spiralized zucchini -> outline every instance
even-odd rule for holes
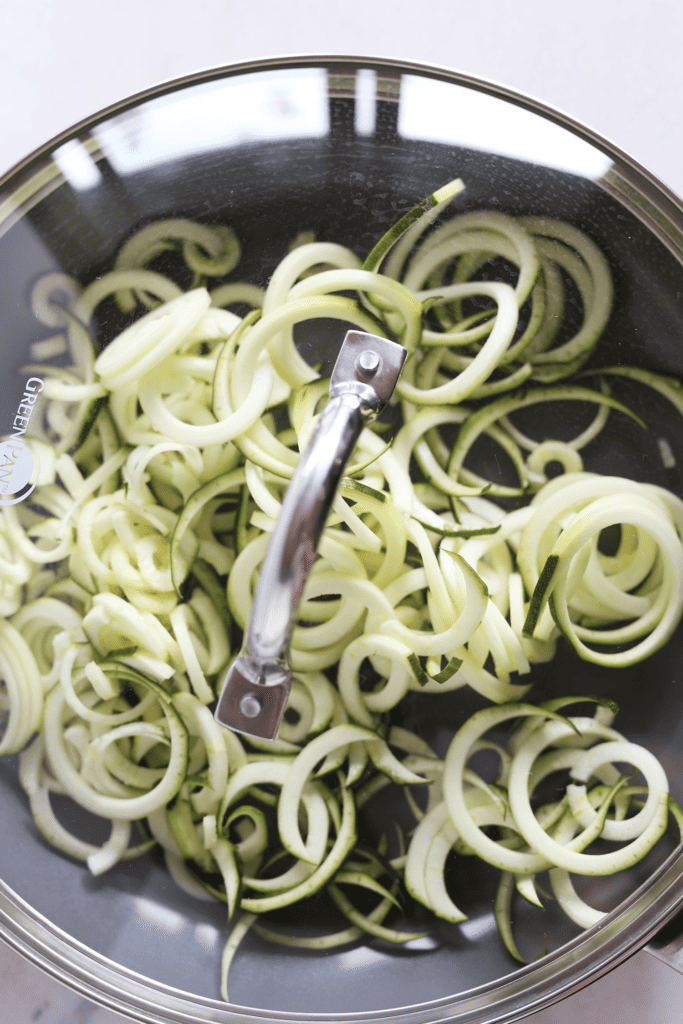
[[[658,762],[610,728],[612,714],[599,704],[593,717],[564,718],[562,704],[525,705],[532,664],[551,660],[562,635],[583,658],[608,666],[630,665],[664,645],[683,615],[683,502],[659,487],[583,472],[582,450],[597,438],[609,415],[633,415],[605,386],[566,380],[587,362],[609,318],[613,289],[606,259],[588,236],[559,221],[483,212],[441,217],[463,184],[454,181],[416,207],[383,237],[364,262],[346,247],[301,236],[265,288],[224,278],[237,266],[241,247],[232,229],[173,219],[145,226],[123,244],[113,270],[85,287],[61,274],[38,281],[32,301],[36,317],[61,334],[33,346],[34,359],[70,357],[70,366],[37,361],[29,370],[43,379],[40,480],[29,504],[0,507],[0,708],[7,718],[0,753],[20,752],[20,776],[38,827],[49,842],[98,873],[158,845],[176,882],[195,896],[224,901],[233,929],[223,957],[223,996],[230,962],[250,926],[273,942],[326,949],[368,936],[402,944],[425,934],[385,924],[404,890],[446,922],[465,920],[448,891],[444,871],[451,853],[479,856],[502,872],[495,913],[505,944],[518,957],[509,919],[513,890],[538,903],[534,875],[548,869],[554,894],[573,922],[588,928],[602,917],[577,896],[569,872],[610,874],[645,856],[677,812]],[[329,389],[293,344],[295,326],[322,317],[400,340],[411,353],[398,389],[400,421],[390,447],[382,423],[364,431],[333,505],[293,632],[291,660],[296,676],[279,736],[274,743],[239,737],[216,724],[210,708],[247,622],[260,567],[288,484]],[[429,696],[469,686],[492,704],[464,724],[442,762],[419,736],[390,723],[390,715],[410,690]],[[368,849],[357,813],[390,782],[403,786],[417,825],[400,855],[389,857],[387,839]],[[513,422],[516,411],[561,400],[594,404],[595,420],[572,440],[530,438]],[[325,889],[346,927],[314,938],[288,935],[261,923],[263,914],[286,907]],[[111,836],[99,849],[66,831],[50,807],[54,792],[111,821]],[[519,480],[514,484],[484,478],[468,463],[481,437],[505,452]],[[104,302],[137,316],[100,352],[93,319]],[[572,775],[563,798],[536,806],[536,789],[556,770]],[[675,382],[626,368],[608,370],[657,388],[680,407]],[[480,778],[467,761],[484,748],[501,760],[496,781]],[[580,295],[582,322],[562,332],[566,290]],[[489,729],[521,719],[507,746],[485,737]],[[193,285],[185,292],[163,268],[181,259]],[[626,844],[607,856],[585,851],[600,835]],[[646,782],[626,784],[613,763],[631,763]],[[616,551],[607,556],[599,543],[608,528],[620,530]],[[509,511],[492,498],[531,499]],[[564,474],[548,481],[548,464],[560,463]],[[426,806],[411,794],[429,783]],[[134,841],[131,822],[139,822],[145,839]]]

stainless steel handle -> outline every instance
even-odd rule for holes
[[[681,911],[654,936],[644,948],[648,952],[681,974],[683,974],[683,911]]]
[[[313,437],[292,478],[263,563],[243,649],[226,673],[215,714],[218,723],[243,733],[269,739],[276,737],[292,683],[288,657],[291,635],[301,597],[333,499],[348,460],[366,422],[382,410],[393,393],[407,353],[402,346],[383,338],[352,330],[346,336],[331,376],[330,401],[321,415]]]

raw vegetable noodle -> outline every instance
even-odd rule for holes
[[[562,636],[585,660],[617,668],[644,659],[666,643],[683,616],[683,502],[659,486],[584,471],[582,455],[612,416],[636,418],[605,382],[623,375],[666,394],[683,411],[677,382],[636,368],[610,367],[599,380],[578,375],[601,337],[613,304],[607,260],[589,237],[560,221],[481,211],[442,216],[463,186],[456,180],[418,205],[381,239],[364,261],[344,246],[300,236],[264,288],[224,278],[239,264],[240,244],[231,228],[170,219],[145,226],[123,244],[113,270],[84,287],[60,274],[39,281],[32,296],[35,315],[58,334],[35,344],[30,372],[41,378],[40,479],[29,503],[0,507],[0,707],[6,719],[0,754],[20,753],[20,775],[38,828],[50,843],[98,874],[158,846],[176,883],[200,898],[224,901],[232,930],[223,957],[223,996],[232,959],[247,929],[282,944],[327,949],[369,936],[400,945],[425,935],[394,919],[407,895],[449,923],[464,920],[445,883],[450,855],[477,856],[501,872],[495,916],[509,953],[520,959],[509,921],[513,892],[540,905],[536,874],[547,870],[557,903],[582,928],[603,917],[576,894],[571,874],[612,874],[640,861],[679,814],[657,759],[613,729],[614,706],[583,697],[582,715],[566,717],[575,697],[528,705],[532,664],[552,661]],[[410,353],[390,419],[363,432],[333,507],[305,593],[290,652],[296,677],[279,736],[273,743],[239,737],[216,724],[211,706],[249,618],[255,583],[287,487],[329,388],[294,343],[299,325],[324,318],[400,340]],[[462,725],[443,760],[393,712],[411,691],[422,700],[468,686],[488,705]],[[393,853],[388,838],[366,840],[361,811],[384,786],[402,785],[415,824]],[[560,402],[594,406],[593,420],[573,438],[532,439],[515,423],[515,413]],[[263,916],[325,891],[344,926],[313,938],[284,933]],[[83,841],[60,824],[50,801],[58,793],[112,823],[110,837],[99,847]],[[475,465],[482,438],[507,458],[515,479],[487,479]],[[99,318],[116,307],[128,325],[104,347],[97,341]],[[157,269],[160,259],[180,262],[194,280],[188,291]],[[484,749],[500,762],[495,779],[485,778],[468,762]],[[542,782],[555,772],[570,773],[563,796],[546,801]],[[569,294],[580,296],[581,322],[563,321]],[[621,845],[607,854],[592,851],[600,836]],[[643,783],[621,774],[624,762],[642,775]],[[611,529],[619,537],[610,554],[602,542]],[[518,725],[505,741],[498,732],[508,721]]]

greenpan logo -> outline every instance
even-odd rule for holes
[[[22,439],[26,432],[34,409],[38,394],[44,389],[44,383],[40,378],[32,377],[27,382],[26,387],[13,422],[13,432],[8,439],[0,442],[0,506],[13,505],[25,500],[33,491],[37,485],[40,468],[40,461],[32,452],[26,441]]]

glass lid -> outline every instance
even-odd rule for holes
[[[46,422],[59,431],[77,403],[42,397],[48,361],[68,385],[71,355],[62,340],[77,321],[79,292],[118,266],[123,245],[139,231],[163,221],[227,226],[239,244],[239,262],[224,270],[204,266],[206,242],[193,271],[175,258],[193,239],[163,234],[143,269],[169,275],[182,290],[247,282],[260,296],[283,258],[312,241],[348,247],[362,262],[391,225],[455,178],[464,183],[447,216],[488,213],[533,233],[533,224],[561,221],[585,235],[606,261],[615,289],[611,315],[584,370],[631,365],[662,375],[682,375],[683,212],[679,201],[637,164],[583,127],[531,100],[463,75],[397,62],[335,57],[301,57],[227,67],[161,86],[98,114],[33,154],[0,181],[0,237],[3,387],[0,393],[0,436],[20,442],[23,454],[0,481],[0,514],[12,525],[32,503],[43,463]],[[494,915],[498,873],[468,856],[458,856],[461,874],[453,884],[467,919],[460,924],[430,921],[426,936],[397,947],[377,937],[322,952],[274,944],[251,929],[232,962],[230,1007],[220,1000],[221,958],[227,935],[225,903],[195,896],[176,885],[157,849],[95,877],[80,860],[53,849],[39,831],[13,754],[0,759],[0,795],[5,839],[0,850],[0,928],[6,941],[49,972],[99,1002],[142,1021],[360,1020],[493,1022],[515,1019],[561,998],[628,957],[677,911],[683,898],[674,828],[661,848],[622,876],[582,883],[581,896],[609,913],[585,933],[547,900],[545,910],[515,901],[515,933],[526,964],[513,960],[499,936]],[[648,660],[620,670],[575,659],[567,644],[553,660],[532,665],[530,701],[570,694],[593,694],[621,705],[615,728],[655,753],[667,772],[673,797],[683,798],[683,726],[678,681],[682,639],[679,631]],[[615,412],[582,463],[587,471],[642,480],[680,495],[683,419],[662,393],[613,376],[604,387],[644,422]],[[381,723],[411,729],[443,756],[456,729],[489,700],[465,686],[455,692],[414,694]],[[393,818],[399,817],[406,837],[413,827],[400,786],[369,806],[369,837],[382,852],[382,835],[390,836],[387,858],[400,858]],[[307,364],[329,366],[348,324],[325,314],[294,332]],[[87,327],[98,351],[144,312],[145,295],[135,314],[109,298],[98,307]],[[75,809],[54,785],[53,808],[63,825],[86,842],[102,845],[110,830],[88,810]],[[589,290],[568,256],[562,271],[569,329],[580,330]],[[325,925],[328,904],[312,901],[299,916],[277,912],[267,926],[305,936]],[[501,266],[502,279],[514,287],[509,240],[492,256],[481,241],[471,266],[487,280]],[[495,478],[500,453],[482,446],[476,472],[509,487],[514,466]],[[23,621],[0,571],[1,623]],[[551,437],[556,426],[547,409],[517,426]],[[596,410],[568,415],[568,431],[587,428]],[[11,528],[0,526],[0,568],[9,561]],[[46,594],[38,582],[21,591],[19,608]],[[487,317],[487,304],[465,308],[471,327]],[[259,304],[242,291],[237,315]],[[226,586],[219,554],[212,575]],[[526,386],[545,386],[545,378],[526,378]],[[34,633],[36,648],[55,639]],[[236,622],[228,642],[240,646]],[[169,523],[182,507],[171,501]],[[136,656],[122,640],[123,659]]]

